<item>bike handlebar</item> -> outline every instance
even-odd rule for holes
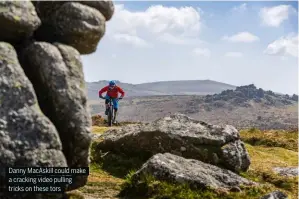
[[[106,98],[104,97],[101,98],[102,97],[98,97],[100,98],[104,100],[106,100]],[[122,98],[117,98],[117,100],[120,100],[124,98]]]

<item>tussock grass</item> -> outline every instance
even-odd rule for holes
[[[241,174],[242,176],[260,183],[266,183],[270,184],[283,191],[290,195],[294,199],[296,199],[298,194],[298,177],[286,177],[280,176],[273,171],[273,167],[283,167],[298,166],[298,153],[294,151],[278,147],[252,146],[246,143],[246,147],[249,153],[251,161],[250,169],[248,171]]]
[[[291,150],[296,151],[298,151],[298,131],[296,130],[287,130],[289,131],[283,130],[273,130],[261,131],[257,129],[253,128],[252,129],[246,130],[242,130],[240,131],[241,139],[245,142],[251,145],[256,146],[276,147],[280,147]]]
[[[265,171],[269,171],[274,167],[298,166],[298,153],[294,151],[278,147],[270,147],[256,146],[252,146],[249,144],[245,144],[246,149],[248,150],[251,161],[251,165],[250,168]]]

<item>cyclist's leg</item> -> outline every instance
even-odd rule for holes
[[[104,97],[106,98],[105,103],[105,115],[108,115],[108,105],[110,97],[107,95]]]
[[[116,119],[117,113],[119,105],[118,102],[117,98],[113,98],[112,100],[114,108],[114,122]]]

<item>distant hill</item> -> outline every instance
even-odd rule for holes
[[[234,89],[237,87],[235,86],[210,80],[184,80],[180,81],[165,81],[148,83],[136,84],[125,83],[117,81],[117,84],[121,86],[126,92],[126,96],[129,97],[163,95],[203,95],[219,93],[225,90],[230,89]],[[108,84],[108,81],[103,80],[96,82],[86,82],[87,87],[88,99],[91,100],[98,99],[98,90]]]
[[[250,128],[254,127],[262,129],[283,129],[297,127],[298,123],[298,95],[283,95],[275,93],[271,91],[266,91],[251,84],[252,85],[241,86],[226,90],[218,93],[206,95],[164,95],[148,96],[124,98],[120,103],[119,120],[148,122],[160,117],[164,117],[170,113],[182,113],[203,121],[215,124],[230,124],[240,128]],[[104,103],[99,100],[89,100],[92,114],[103,114],[104,110]],[[155,88],[155,84],[151,84],[147,87]]]

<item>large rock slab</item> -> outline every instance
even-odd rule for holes
[[[5,172],[4,168],[12,166],[23,166],[46,167],[48,166],[63,167],[67,166],[66,160],[62,151],[62,145],[55,127],[45,115],[40,110],[32,84],[28,79],[19,63],[15,50],[10,44],[4,42],[0,42],[0,128],[0,190],[5,187]],[[21,198],[26,195],[10,195],[6,194],[5,196],[0,194],[0,198]],[[35,199],[38,195],[35,196],[30,198]]]
[[[38,40],[52,42],[58,42],[66,44],[71,46],[75,48],[82,54],[89,54],[95,52],[98,43],[103,36],[105,32],[105,26],[106,20],[104,16],[101,12],[103,12],[111,18],[113,12],[111,9],[115,7],[111,6],[112,2],[108,3],[86,2],[84,6],[82,3],[72,2],[57,2],[53,1],[47,2],[43,1],[39,1],[34,3],[37,10],[38,14],[42,21],[42,26],[38,30],[35,35]],[[92,5],[93,7],[87,6]],[[93,8],[95,7],[99,9]]]
[[[0,41],[13,42],[13,43],[18,42],[27,37],[30,37],[36,29],[40,26],[41,22],[37,14],[33,5],[30,1],[0,1],[0,22],[1,26],[0,37]]]
[[[138,182],[143,176],[152,175],[158,180],[174,183],[182,184],[185,183],[189,184],[191,188],[209,188],[223,190],[240,190],[240,186],[251,186],[257,184],[244,178],[228,170],[220,168],[216,166],[204,163],[200,161],[192,159],[186,159],[182,157],[168,153],[163,154],[157,154],[152,157],[132,176],[133,182]]]
[[[90,130],[91,122],[91,117],[87,108],[87,101],[85,93],[85,84],[79,52],[72,47],[66,45],[55,43],[54,45],[44,42],[34,42],[25,48],[21,54],[22,64],[27,75],[33,84],[35,90],[42,110],[50,119],[55,125],[59,133],[61,141],[63,145],[63,152],[67,160],[68,166],[75,167],[87,167],[89,164],[89,149],[91,142],[91,134]],[[87,175],[76,179],[72,188],[76,188],[84,185],[87,180]]]
[[[134,125],[130,125],[119,129],[107,130],[101,137],[101,141],[95,145],[95,151],[101,151],[105,152],[110,151],[116,153],[123,153],[132,156],[141,156],[149,158],[154,154],[167,152],[181,156],[186,158],[190,158],[200,160],[204,162],[220,166],[236,172],[245,171],[249,168],[250,160],[247,150],[245,148],[244,144],[240,139],[239,133],[233,126],[227,125],[223,127],[208,124],[204,122],[197,121],[182,114],[175,114],[168,117],[162,118],[148,124]]]

